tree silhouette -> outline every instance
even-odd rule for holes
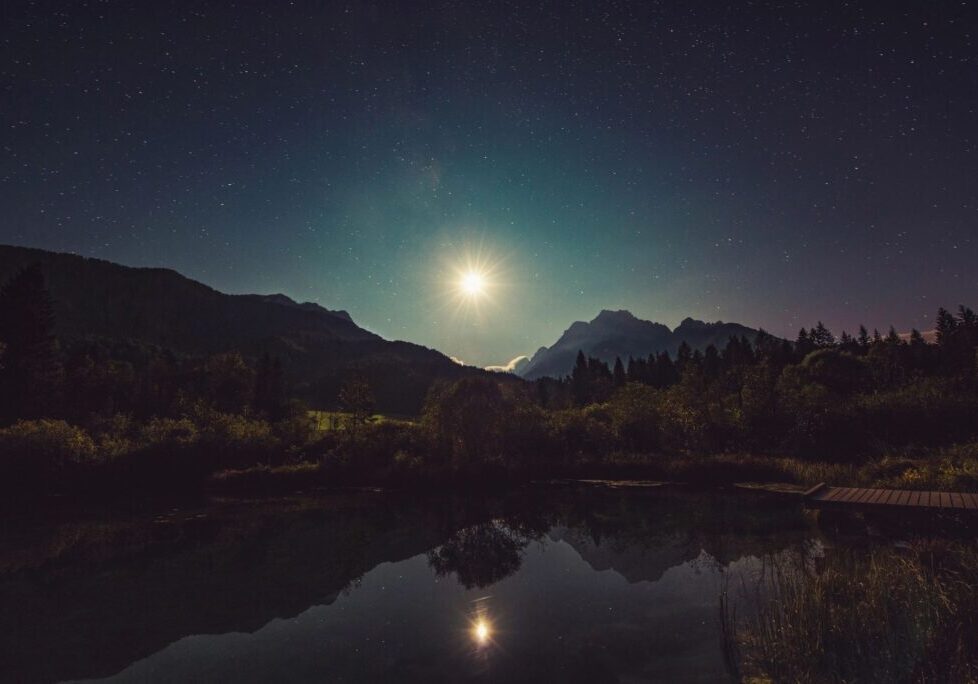
[[[613,373],[613,383],[615,387],[622,387],[626,382],[626,373],[620,357],[616,357]]]
[[[819,320],[816,325],[812,330],[809,336],[810,341],[816,348],[825,348],[833,346],[835,342],[834,336],[828,328]]]
[[[937,343],[942,346],[948,343],[950,337],[957,328],[958,322],[951,313],[941,306],[938,310],[936,318],[936,331]]]
[[[280,360],[276,357],[274,361],[266,350],[258,359],[255,375],[254,406],[256,411],[264,415],[269,419],[275,421],[283,417],[285,402],[285,393],[283,371]]]
[[[442,545],[428,553],[428,563],[440,577],[455,573],[459,583],[468,589],[483,588],[495,583],[516,572],[521,566],[523,549],[529,544],[529,539],[499,523],[490,521],[459,530]]]
[[[3,344],[0,373],[0,414],[5,421],[21,418],[31,418],[49,415],[55,410],[61,375],[57,344],[53,334],[53,304],[40,265],[36,264],[24,269],[12,277],[0,290],[0,340]]]

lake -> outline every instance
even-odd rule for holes
[[[269,500],[222,500],[162,506],[146,504],[82,514],[70,509],[5,515],[0,533],[0,680],[26,682],[93,680],[119,682],[172,681],[245,682],[292,681],[341,682],[408,681],[717,682],[731,679],[725,664],[721,596],[726,592],[737,611],[750,611],[749,597],[773,561],[815,563],[826,547],[820,533],[796,502],[748,493],[698,493],[675,489],[551,488],[524,489],[501,496],[411,497],[379,493],[343,493]]]

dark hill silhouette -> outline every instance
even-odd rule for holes
[[[62,340],[89,338],[131,341],[166,349],[182,355],[196,356],[236,350],[251,358],[265,351],[282,359],[285,372],[296,394],[324,406],[334,401],[344,380],[353,372],[365,376],[373,387],[378,410],[410,414],[419,410],[430,384],[438,378],[451,379],[482,371],[461,366],[435,350],[405,342],[391,342],[356,325],[346,311],[331,311],[313,303],[298,303],[283,295],[226,295],[167,268],[133,268],[98,259],[12,246],[0,246],[0,283],[30,264],[40,263],[55,304],[55,331]]]
[[[639,319],[626,310],[613,311],[603,310],[589,323],[580,321],[573,323],[551,348],[541,347],[521,370],[519,375],[530,380],[546,376],[558,378],[571,374],[578,351],[583,351],[586,355],[596,357],[611,364],[619,356],[624,362],[630,357],[646,357],[651,353],[668,352],[674,357],[683,340],[693,349],[704,349],[711,344],[721,347],[733,336],[744,336],[753,341],[758,331],[739,324],[722,322],[708,323],[687,318],[673,331],[663,324]]]

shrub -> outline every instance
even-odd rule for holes
[[[7,428],[0,430],[0,469],[4,474],[3,479],[12,490],[28,486],[57,486],[69,481],[71,475],[96,462],[97,453],[94,441],[85,431],[62,420],[43,419],[39,420],[22,420]]]

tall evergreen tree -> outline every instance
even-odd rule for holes
[[[715,345],[711,344],[707,346],[704,353],[703,364],[704,374],[709,381],[719,376],[721,369],[721,357]]]
[[[978,317],[973,310],[963,305],[959,306],[958,322],[963,327],[970,327],[968,328],[978,327]]]
[[[812,330],[809,336],[811,343],[818,348],[824,348],[833,346],[835,342],[834,336],[828,328],[824,325],[822,321],[818,321],[816,325]]]
[[[951,336],[957,328],[958,322],[951,313],[941,306],[938,310],[936,318],[936,331],[937,343],[942,346],[947,344]]]
[[[620,357],[616,357],[613,372],[613,383],[615,387],[620,387],[626,385],[626,375],[624,367]]]
[[[684,339],[680,344],[677,351],[677,356],[675,364],[676,369],[680,375],[690,362],[692,358],[692,349]]]
[[[571,376],[571,386],[575,402],[579,405],[584,405],[589,400],[591,383],[588,362],[582,350],[579,350]]]
[[[52,415],[55,410],[61,377],[61,369],[56,341],[53,332],[53,305],[40,265],[36,264],[24,269],[12,277],[0,290],[0,342],[3,346],[0,362],[0,417],[7,421],[19,418],[32,418]]]

